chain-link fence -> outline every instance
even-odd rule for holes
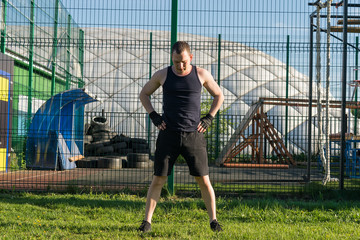
[[[327,35],[326,8],[318,9],[321,14],[320,27],[314,21],[317,8],[307,1],[274,0],[270,1],[176,1],[114,1],[2,0],[1,11],[1,46],[2,54],[1,85],[0,179],[1,189],[54,190],[76,188],[95,188],[100,190],[139,189],[147,187],[152,180],[154,154],[158,131],[152,124],[139,99],[140,90],[155,72],[170,65],[170,45],[177,40],[184,40],[190,44],[194,56],[192,64],[209,71],[224,92],[225,100],[210,129],[206,132],[211,180],[217,192],[228,193],[273,191],[278,192],[300,192],[319,188],[358,189],[360,157],[357,117],[358,35],[349,31],[345,68],[343,60],[343,32],[332,32],[330,46],[330,71],[329,88],[326,82],[326,67]],[[168,181],[170,191],[190,191],[196,188],[196,182],[190,175],[184,159],[180,156]],[[330,24],[341,30],[344,6],[333,3]],[[162,91],[160,87],[150,98],[157,112],[162,112]],[[342,111],[342,72],[347,72],[346,85],[346,121]],[[202,115],[208,113],[212,100],[211,95],[204,90],[202,94]],[[348,6],[349,19],[356,19],[357,5]],[[321,152],[329,158],[330,168],[326,168]],[[325,116],[326,102],[330,103],[329,116]],[[322,30],[319,34],[321,39],[314,37],[318,28]],[[347,133],[342,147],[342,131]],[[324,177],[330,177],[330,181],[323,185]],[[329,147],[323,144],[325,139],[329,140]],[[329,122],[329,134],[324,130]],[[317,103],[318,95],[324,104]],[[345,121],[346,129],[340,124]],[[326,97],[327,88],[331,94]]]

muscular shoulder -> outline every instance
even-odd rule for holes
[[[202,84],[204,84],[209,81],[213,81],[213,78],[209,71],[208,71],[205,69],[198,67],[197,66],[197,71],[199,79],[200,80]]]
[[[167,75],[168,68],[163,68],[165,69],[162,69],[154,73],[152,77],[152,80],[160,84],[161,85],[163,85],[166,79]]]

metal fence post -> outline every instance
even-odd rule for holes
[[[345,112],[346,110],[346,89],[347,71],[346,73],[347,67],[347,31],[348,25],[347,27],[348,19],[348,1],[344,0],[343,3],[344,12],[343,15],[343,46],[342,69],[342,86],[341,95],[342,93],[341,100],[341,145],[340,168],[340,176],[339,187],[342,191],[344,188],[344,171],[346,158],[345,157],[346,151],[345,153],[346,147],[345,134],[346,124],[347,124]]]
[[[57,47],[57,43],[58,41],[57,36],[58,26],[59,0],[55,0],[55,10],[54,29],[53,45],[52,58],[52,66],[51,85],[51,96],[54,96],[55,92],[55,83],[56,67],[56,63]]]
[[[172,0],[171,19],[171,44],[170,48],[172,48],[173,44],[177,41],[177,27],[178,9],[178,0]],[[174,167],[171,172],[170,176],[168,176],[168,189],[171,195],[173,195],[175,194],[174,183]],[[171,52],[170,50],[170,63],[172,66]]]
[[[309,57],[309,86],[308,93],[309,97],[308,118],[308,141],[307,148],[308,146],[307,165],[307,179],[308,183],[310,181],[311,173],[311,166],[312,150],[311,152],[312,144],[312,110],[313,98],[312,100],[313,94],[313,43],[313,37],[314,27],[313,22],[314,16],[310,14],[310,36]]]
[[[290,37],[291,36],[287,35],[286,53],[286,99],[290,98],[289,97],[289,77],[289,53]],[[285,146],[287,149],[288,138],[287,140],[288,134],[288,107],[286,104],[285,111]],[[287,104],[287,101],[286,102]]]
[[[34,16],[35,0],[31,0],[30,19],[30,30],[29,49],[29,70],[28,89],[28,102],[27,121],[27,129],[29,129],[32,116],[32,102],[33,74],[33,61],[34,41],[34,26],[35,28],[34,21]]]
[[[355,80],[359,80],[358,77],[358,71],[359,71],[358,67],[358,63],[359,49],[358,51],[359,43],[359,38],[357,35],[356,40],[355,58]],[[358,110],[356,107],[355,112],[354,130],[354,135],[357,135],[357,128]],[[355,88],[355,92],[354,101],[358,102],[358,90],[356,86]],[[356,142],[355,145],[356,147]]]
[[[219,135],[220,133],[220,113],[217,113],[216,118],[216,144],[215,159],[217,159],[219,155],[220,148],[219,144],[220,145]],[[221,64],[221,34],[219,34],[218,37],[218,63],[217,70],[218,68],[218,73],[217,80],[219,86],[220,84],[220,78],[221,70],[220,72]]]
[[[71,16],[69,13],[68,18],[67,35],[67,53],[66,70],[66,90],[70,89],[71,80],[70,71],[70,59],[71,51],[70,53],[71,41]]]
[[[152,32],[150,32],[150,44],[149,49],[150,53],[149,54],[149,80],[151,79],[152,75],[152,40]],[[147,132],[148,138],[149,149],[151,149],[151,131],[152,125],[151,120],[148,114],[147,115],[148,132],[148,134]]]
[[[80,72],[81,76],[79,80],[78,78],[78,87],[81,88],[84,86],[83,72],[84,62],[84,31],[80,29],[79,32],[79,58]]]
[[[1,10],[2,10],[2,23],[3,21],[1,28],[1,52],[4,53],[5,53],[6,49],[5,47],[6,43],[6,27],[7,9],[7,0],[2,0],[3,6]]]

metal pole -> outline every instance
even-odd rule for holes
[[[309,96],[308,119],[308,143],[307,172],[307,181],[310,181],[311,171],[311,166],[312,150],[311,152],[312,144],[312,108],[313,100],[312,102],[313,96],[312,97],[313,89],[313,36],[314,28],[313,23],[314,17],[310,15],[310,39],[309,60],[309,88],[308,92]]]
[[[170,49],[173,45],[177,40],[177,30],[178,12],[178,0],[172,0],[172,5],[171,24],[171,44]],[[173,195],[175,194],[174,183],[174,167],[171,172],[170,176],[168,176],[168,189],[170,194]],[[172,66],[171,52],[170,50],[170,63]]]
[[[75,140],[79,147],[80,152],[84,154],[84,146],[83,142],[84,136],[83,134],[84,130],[84,122],[85,106],[82,106],[77,109],[74,109],[75,114],[74,118],[75,124],[74,126],[76,130],[75,133]],[[80,68],[80,77],[77,78],[78,84],[78,88],[82,88],[84,87],[83,74],[83,69],[84,63],[83,65],[84,59],[84,31],[80,29],[79,28],[79,32],[78,57],[78,61]]]
[[[57,41],[58,43],[57,37],[58,23],[59,5],[59,0],[56,0],[55,3],[55,10],[54,29],[53,46],[52,63],[52,67],[51,86],[51,96],[54,96],[55,92],[55,82],[56,68],[56,64],[57,46]]]
[[[70,89],[71,80],[70,71],[70,58],[71,54],[70,50],[71,40],[71,16],[69,13],[68,18],[67,35],[67,54],[66,71],[66,90]]]
[[[152,36],[152,32],[150,32],[150,47],[149,52],[150,50],[149,57],[149,79],[151,79],[152,75],[152,40],[153,42]],[[152,125],[151,120],[148,114],[147,113],[147,117],[148,133],[148,139],[149,149],[151,149],[151,131]]]
[[[3,17],[2,22],[4,23],[2,23],[1,38],[1,52],[4,53],[5,53],[6,49],[5,44],[6,46],[6,27],[7,21],[6,23],[7,17],[7,0],[2,0],[3,5],[2,12]]]
[[[34,16],[35,0],[31,0],[30,19],[30,25],[29,54],[29,70],[28,89],[28,104],[27,123],[27,129],[29,129],[32,116],[32,102],[33,74],[33,61],[34,41]]]
[[[291,36],[287,35],[286,56],[286,98],[290,97],[289,96],[289,92],[288,94],[289,88],[289,53],[290,37]],[[285,146],[287,149],[288,138],[287,140],[288,130],[288,106],[286,106],[285,111]]]
[[[358,48],[359,42],[359,37],[356,37],[356,44],[355,61],[355,80],[358,80],[358,60],[359,52]],[[357,135],[357,128],[358,110],[356,107],[355,112],[354,129],[354,135]],[[355,99],[354,99],[357,103],[358,99],[358,89],[356,85],[355,88]],[[355,146],[356,148],[356,144],[355,142]]]
[[[79,32],[79,61],[80,67],[81,77],[78,81],[78,86],[79,88],[83,88],[85,84],[83,79],[83,75],[84,59],[84,31],[80,29]]]
[[[220,149],[220,142],[219,138],[220,130],[220,113],[217,113],[216,118],[216,142],[215,159],[217,159],[218,158]],[[221,34],[219,34],[218,41],[218,64],[217,68],[218,70],[218,74],[217,79],[218,85],[220,85],[221,67]]]
[[[346,109],[346,85],[347,75],[346,71],[347,67],[347,35],[348,13],[348,1],[344,0],[343,4],[344,10],[343,19],[344,23],[343,40],[343,47],[342,70],[342,93],[341,116],[341,146],[340,169],[340,176],[339,187],[342,191],[344,188],[344,168],[346,159],[345,155],[346,145],[345,137],[346,127],[347,122],[346,121],[346,117],[345,113]]]

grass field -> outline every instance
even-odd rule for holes
[[[217,202],[219,222],[223,225],[224,232],[214,233],[210,230],[207,215],[202,200],[197,198],[163,196],[153,217],[152,232],[143,234],[136,231],[143,218],[145,203],[145,197],[128,193],[110,194],[60,194],[50,193],[46,194],[24,193],[1,193],[0,198],[0,239],[303,239],[360,239],[360,200],[301,200],[287,199],[283,200],[267,197],[254,199],[234,198],[218,198]]]

